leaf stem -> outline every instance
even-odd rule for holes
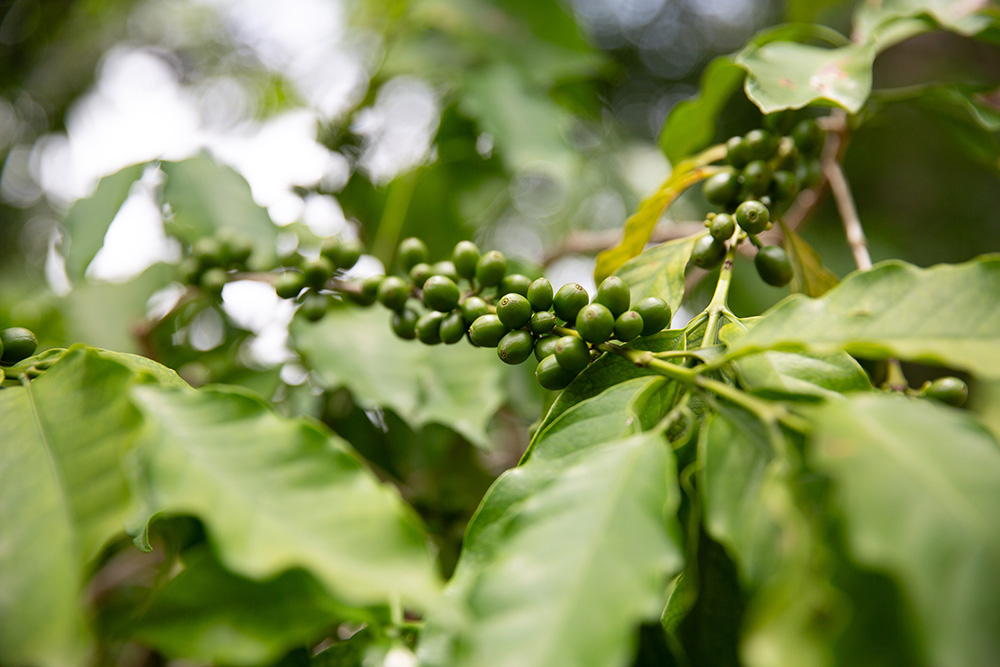
[[[728,312],[727,300],[732,277],[733,267],[737,244],[733,243],[728,250],[722,265],[714,294],[711,301],[705,311],[708,317],[706,328],[701,347],[710,347],[718,342],[719,319],[723,312]]]

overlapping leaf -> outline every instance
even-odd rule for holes
[[[988,307],[1000,292],[1000,255],[987,255],[960,265],[940,265],[923,270],[900,261],[883,262],[869,271],[855,273],[817,300],[793,294],[763,315],[751,331],[731,347],[727,356],[731,359],[766,349],[806,350],[822,354],[843,350],[856,356],[875,358],[891,357],[957,368],[992,378],[1000,377],[1000,310]]]
[[[730,57],[723,56],[714,59],[702,73],[698,96],[678,103],[670,112],[659,137],[660,146],[671,163],[675,164],[712,143],[716,135],[717,117],[746,74]]]
[[[785,241],[784,245],[788,253],[793,269],[793,277],[790,285],[792,292],[804,294],[811,297],[820,297],[839,282],[839,278],[823,264],[822,259],[809,243],[804,240],[800,234],[782,223],[781,227]]]
[[[808,462],[833,481],[833,502],[843,518],[844,531],[852,556],[862,565],[891,574],[899,581],[914,605],[931,664],[984,665],[992,663],[1000,650],[1000,528],[995,511],[1000,504],[1000,448],[987,432],[965,414],[926,402],[899,397],[868,394],[845,401],[831,401],[815,411],[816,426]]]
[[[438,423],[448,426],[479,446],[487,446],[486,426],[501,403],[501,367],[491,350],[473,348],[465,344],[432,347],[394,337],[389,326],[390,315],[380,308],[361,313],[353,310],[331,311],[318,325],[295,323],[293,330],[295,345],[309,366],[328,387],[347,387],[360,405],[366,408],[390,408],[415,428],[428,423]]]
[[[676,312],[683,300],[685,288],[685,272],[699,234],[664,243],[644,251],[636,257],[626,262],[616,273],[620,277],[627,282],[630,288],[633,303],[650,296],[658,297],[667,302],[672,312]]]

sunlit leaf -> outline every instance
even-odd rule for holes
[[[768,349],[805,350],[822,354],[843,350],[856,356],[880,359],[890,357],[956,368],[991,378],[1000,378],[1000,309],[988,307],[1000,292],[1000,255],[986,255],[961,265],[940,265],[923,270],[900,261],[883,262],[870,270],[852,274],[822,297],[814,299],[798,295],[788,297],[762,316],[750,332],[731,347],[727,356],[733,358]]]
[[[636,257],[626,262],[616,273],[620,277],[626,281],[630,288],[633,303],[650,296],[658,297],[667,302],[672,312],[676,312],[683,300],[685,288],[685,273],[696,241],[702,235],[697,235],[679,239],[661,244],[644,251]]]
[[[822,259],[816,251],[794,230],[782,224],[782,230],[785,241],[784,245],[788,253],[794,271],[791,286],[792,292],[802,293],[811,297],[820,297],[839,282],[839,278],[823,264]]]
[[[64,249],[67,276],[74,282],[82,279],[90,263],[104,244],[105,236],[113,220],[128,196],[132,186],[142,175],[145,165],[139,164],[126,167],[115,173],[101,179],[94,193],[88,197],[77,201],[67,214],[64,222],[68,237],[62,245],[68,245],[68,251]]]
[[[390,408],[415,428],[428,423],[439,423],[451,428],[479,446],[486,447],[490,443],[485,431],[489,421],[502,402],[500,365],[494,350],[470,347],[465,341],[453,346],[428,346],[415,341],[404,341],[393,335],[390,326],[391,315],[383,309],[344,309],[331,311],[317,324],[295,322],[292,327],[295,346],[323,383],[329,388],[346,387],[363,408]]]
[[[926,18],[946,29],[965,35],[975,35],[984,30],[999,19],[995,8],[989,13],[988,3],[967,2],[956,2],[951,0],[867,0],[858,5],[853,20],[856,40],[890,42],[900,41],[903,36],[898,32],[900,23],[909,24],[906,29],[914,32],[932,29],[932,25],[920,30],[914,21],[904,20],[914,18]]]
[[[872,394],[827,403],[815,412],[816,427],[808,461],[820,472],[833,479],[833,502],[843,518],[843,530],[853,557],[864,566],[893,574],[914,606],[932,664],[988,665],[1000,651],[1000,526],[995,517],[1000,502],[1000,448],[984,429],[963,413],[920,400]]]
[[[700,155],[674,165],[671,175],[661,186],[657,192],[642,202],[638,210],[626,220],[621,244],[598,254],[595,270],[595,281],[599,284],[606,277],[617,272],[627,261],[638,255],[643,251],[663,213],[678,196],[690,186],[713,175],[724,168],[705,164],[724,157],[724,147],[717,150],[711,149]]]
[[[746,74],[729,56],[716,57],[707,67],[702,74],[698,96],[679,103],[670,111],[659,138],[660,147],[673,165],[709,145],[716,136],[719,114]]]

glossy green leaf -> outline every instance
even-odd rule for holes
[[[960,265],[940,265],[923,270],[900,261],[883,262],[869,271],[852,273],[840,284],[816,300],[794,294],[763,315],[751,331],[730,348],[727,357],[731,359],[767,349],[805,350],[822,355],[842,350],[856,356],[874,358],[890,357],[957,368],[991,378],[1000,377],[1000,310],[988,307],[1000,290],[1000,255],[987,255]]]
[[[745,76],[745,72],[727,56],[720,56],[711,61],[702,74],[698,96],[678,103],[671,111],[667,118],[659,138],[660,146],[671,163],[675,164],[712,143],[717,133],[718,116]]]
[[[83,597],[88,567],[107,541],[118,534],[135,504],[121,458],[135,443],[141,418],[128,401],[127,389],[137,378],[137,373],[94,350],[75,345],[38,378],[23,386],[0,390],[0,419],[4,432],[0,461],[0,523],[3,537],[0,555],[0,661],[5,664],[83,665],[89,641]]]
[[[781,227],[785,242],[784,246],[787,252],[793,268],[793,277],[790,285],[792,292],[801,293],[811,297],[817,297],[821,296],[838,283],[840,278],[823,264],[822,258],[802,236],[782,223]]]
[[[1000,653],[1000,526],[995,512],[1000,503],[1000,446],[982,427],[964,413],[924,401],[895,396],[865,395],[846,401],[830,401],[814,413],[816,426],[807,462],[833,481],[832,502],[843,518],[843,529],[852,557],[862,565],[894,575],[913,604],[932,664],[987,665]]]
[[[747,49],[737,56],[736,62],[747,70],[748,74],[745,84],[745,93],[765,114],[789,108],[800,108],[820,100],[838,105],[852,113],[857,113],[867,100],[872,84],[871,68],[876,52],[874,45],[863,43],[849,45],[833,49],[782,41],[778,41]]]
[[[362,408],[390,408],[415,428],[428,423],[438,423],[449,427],[482,448],[490,445],[485,428],[502,401],[501,382],[502,369],[493,350],[472,347],[464,343],[452,346],[428,346],[415,341],[404,341],[394,336],[389,325],[390,314],[380,307],[364,311],[353,309],[333,310],[318,324],[293,322],[292,332],[296,349],[327,387],[347,387]]]
[[[169,657],[231,665],[269,664],[284,655],[289,649],[314,642],[345,617],[317,581],[301,570],[288,571],[268,580],[259,582],[237,576],[225,570],[206,548],[198,548],[184,554],[184,569],[165,584],[129,627],[131,638],[150,646]]]
[[[680,196],[688,187],[721,171],[722,167],[707,164],[725,156],[724,146],[706,151],[690,159],[675,164],[671,174],[656,192],[641,203],[638,210],[625,221],[622,241],[616,246],[600,253],[597,258],[595,269],[595,281],[599,284],[604,278],[615,273],[629,260],[639,255],[649,241],[653,231],[664,212],[676,198]]]
[[[633,303],[650,296],[658,297],[667,302],[672,312],[676,312],[683,300],[685,288],[685,274],[696,240],[703,235],[699,234],[661,244],[644,251],[636,257],[626,262],[616,273],[620,277],[626,281],[630,288]]]
[[[260,259],[272,256],[274,252],[274,241],[277,231],[265,209],[256,204],[246,181],[232,168],[219,164],[205,154],[177,162],[162,162],[161,168],[165,175],[162,198],[170,213],[165,222],[167,231],[187,244],[202,236],[209,236],[223,229],[235,231],[252,238],[255,243],[255,255]]]
[[[648,434],[592,447],[552,461],[528,463],[501,476],[490,495],[495,497],[503,487],[515,487],[517,501],[480,531],[468,533],[466,545],[472,557],[464,557],[451,594],[464,606],[465,619],[451,642],[452,655],[439,651],[449,665],[625,665],[632,655],[634,635],[639,622],[657,618],[664,606],[666,582],[681,566],[681,553],[672,534],[672,515],[678,500],[673,459],[661,436]],[[443,640],[431,630],[428,643]]]
[[[67,276],[75,283],[83,278],[87,268],[103,245],[107,231],[122,205],[128,197],[131,187],[142,175],[145,165],[139,164],[126,167],[115,173],[101,179],[95,191],[89,197],[77,201],[66,215],[65,224],[68,239],[63,242]],[[68,243],[68,250],[64,248]]]
[[[434,599],[439,585],[421,528],[394,491],[378,482],[343,442],[311,422],[279,418],[260,400],[235,389],[172,390],[150,386],[136,387],[131,394],[145,421],[143,444],[135,456],[149,504],[141,517],[152,520],[158,513],[195,515],[203,522],[224,566],[235,573],[255,580],[270,577],[292,568],[304,568],[339,599],[355,605],[383,604],[399,597],[425,609]]]

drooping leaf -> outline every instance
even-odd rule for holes
[[[685,283],[684,277],[696,240],[703,235],[699,234],[664,243],[644,251],[623,265],[615,273],[627,282],[630,288],[633,303],[650,296],[658,297],[667,302],[673,313],[679,308],[684,297]]]
[[[874,45],[866,43],[853,44],[836,48],[826,48],[783,41],[777,41],[759,46],[752,46],[737,55],[736,62],[747,70],[748,74],[745,84],[745,93],[765,114],[791,108],[799,108],[820,100],[838,105],[852,113],[857,113],[868,98],[872,84],[871,68],[876,52]]]
[[[678,103],[671,111],[667,118],[659,138],[660,145],[669,161],[674,164],[709,145],[716,135],[719,114],[746,74],[730,57],[720,56],[711,61],[702,74],[698,96]]]
[[[646,434],[585,449],[556,460],[526,464],[503,475],[494,486],[493,497],[502,496],[504,487],[514,487],[516,501],[480,531],[467,535],[467,548],[472,555],[459,566],[452,592],[464,608],[464,623],[451,627],[456,636],[430,622],[426,641],[448,665],[625,665],[632,654],[634,633],[640,621],[657,618],[664,604],[666,582],[680,567],[681,555],[667,522],[678,500],[672,456],[659,435]]]
[[[965,35],[976,35],[998,20],[995,7],[991,16],[986,3],[971,2],[967,3],[944,0],[867,0],[858,5],[853,20],[856,41],[879,41],[885,43],[893,43],[918,32],[933,29],[934,25]],[[907,19],[930,19],[930,25],[920,31],[917,21]],[[908,32],[900,33],[901,27]]]
[[[127,387],[137,379],[137,373],[96,351],[79,345],[67,350],[53,366],[27,385],[0,390],[0,419],[4,432],[0,454],[0,521],[3,546],[0,551],[0,662],[6,664],[83,665],[89,641],[83,598],[87,567],[107,541],[120,532],[135,503],[121,459],[135,442],[141,418],[127,400]]]
[[[839,282],[839,277],[824,265],[820,256],[802,236],[782,223],[781,227],[785,242],[784,246],[789,256],[793,269],[793,277],[790,285],[792,292],[805,294],[810,297],[820,297]]]
[[[148,506],[139,517],[145,523],[160,513],[193,515],[201,520],[225,568],[247,578],[264,579],[293,568],[304,568],[340,600],[365,607],[400,598],[424,609],[434,600],[439,585],[421,528],[394,491],[379,482],[340,440],[310,422],[278,418],[262,401],[236,389],[173,390],[150,386],[134,387],[132,397],[146,422],[142,446],[136,453],[136,466],[140,470]]]
[[[816,428],[807,461],[834,482],[832,500],[843,519],[844,532],[852,557],[865,566],[893,574],[914,606],[931,664],[984,665],[993,661],[1000,650],[1000,528],[995,510],[1000,503],[1000,447],[974,420],[956,410],[898,396],[862,395],[846,401],[830,401],[815,411]]]
[[[317,324],[293,323],[292,332],[296,348],[327,387],[347,387],[362,408],[390,408],[415,428],[428,423],[439,423],[451,428],[479,446],[486,447],[490,443],[484,429],[502,401],[501,384],[501,369],[494,351],[470,347],[465,344],[433,347],[396,338],[389,327],[390,314],[383,310],[373,309],[363,312],[354,309],[332,310]]]
[[[255,242],[254,253],[262,261],[274,254],[274,241],[277,230],[266,211],[254,201],[248,183],[232,168],[219,164],[205,154],[177,162],[162,162],[161,168],[165,175],[163,190],[163,203],[169,207],[170,213],[165,222],[166,230],[187,244],[202,236],[209,236],[221,230],[228,230],[244,234]]]
[[[663,213],[678,196],[690,186],[719,172],[724,168],[708,164],[725,156],[724,146],[717,149],[710,149],[702,154],[674,165],[672,173],[654,194],[642,202],[638,210],[626,220],[622,240],[618,245],[602,252],[598,255],[595,268],[595,281],[598,285],[606,277],[613,274],[629,260],[637,256],[643,251]]]
[[[259,582],[237,576],[225,570],[206,548],[197,548],[185,554],[183,570],[163,586],[130,627],[131,638],[155,648],[166,656],[229,665],[270,664],[294,647],[307,644],[323,636],[324,632],[344,618],[340,609],[317,581],[301,570],[288,571],[268,580]]]
[[[857,356],[880,359],[890,357],[957,368],[991,378],[1000,377],[1000,310],[988,307],[1000,290],[1000,255],[986,255],[961,265],[940,265],[923,270],[900,261],[883,262],[870,270],[852,274],[818,300],[793,294],[764,314],[749,333],[730,348],[726,358],[731,359],[767,349],[803,350],[823,354],[842,350]]]
[[[64,222],[68,236],[68,250],[64,250],[67,276],[75,283],[83,278],[87,268],[103,245],[106,233],[116,215],[128,196],[132,186],[141,176],[146,165],[138,164],[126,167],[115,173],[101,179],[94,193],[87,197],[76,202],[67,214]]]

